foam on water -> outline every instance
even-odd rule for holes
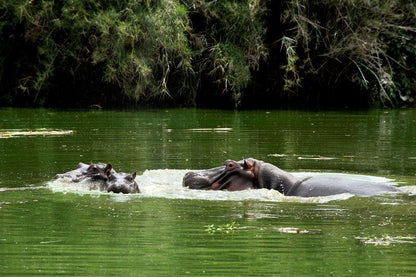
[[[249,200],[279,202],[303,202],[324,203],[336,200],[344,200],[354,196],[350,194],[342,194],[330,196],[305,198],[301,197],[286,197],[275,190],[262,189],[231,192],[227,191],[197,190],[193,190],[182,186],[182,181],[183,177],[188,170],[159,169],[161,170],[147,170],[141,175],[136,177],[136,181],[141,191],[141,194],[125,195],[109,193],[115,197],[121,199],[130,199],[133,197],[152,197],[174,199],[191,199],[221,201],[240,201]],[[91,182],[86,181],[75,183],[68,179],[59,179],[47,183],[48,188],[55,192],[86,194],[99,195],[108,193],[100,191],[98,187],[94,186]],[[389,182],[393,180],[381,177],[361,175],[334,173],[321,173],[299,172],[297,173],[291,173],[297,177],[316,175],[346,177],[352,179],[379,182]]]
[[[99,187],[92,182],[90,181],[85,180],[78,182],[74,182],[69,178],[61,178],[56,180],[55,180],[48,182],[47,182],[46,186],[54,192],[69,193],[84,194],[99,195],[107,192],[101,191],[100,191]]]

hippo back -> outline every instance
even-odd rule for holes
[[[335,195],[337,194],[348,193],[360,196],[371,196],[391,192],[401,192],[401,190],[391,185],[381,183],[357,180],[337,177],[321,177],[317,176],[303,179],[294,184],[290,190],[288,191],[286,195],[291,196],[311,197]]]

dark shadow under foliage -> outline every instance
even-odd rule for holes
[[[85,0],[63,1],[42,1],[6,0],[0,2],[0,106],[95,107],[120,107],[140,105],[163,106],[193,106],[213,108],[281,108],[291,107],[314,108],[355,108],[376,105],[395,107],[414,106],[416,93],[416,5],[413,1],[398,0],[384,1],[335,1],[329,0],[309,1],[291,0],[283,1],[261,0],[231,1],[184,0],[134,1],[99,1]]]

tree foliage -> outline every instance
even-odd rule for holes
[[[102,1],[80,0],[65,1],[59,2],[51,0],[47,1],[9,1],[6,10],[13,12],[15,26],[25,29],[23,34],[25,43],[33,47],[36,58],[23,73],[17,72],[17,87],[22,91],[42,91],[57,69],[74,73],[82,64],[98,65],[102,72],[101,78],[104,82],[114,84],[122,90],[127,97],[136,101],[148,99],[156,95],[161,97],[170,95],[167,83],[172,67],[188,74],[192,74],[191,59],[192,53],[188,46],[186,35],[188,28],[187,13],[185,7],[176,1],[165,0],[161,1]],[[18,60],[19,65],[25,61]]]
[[[142,103],[166,103],[195,105],[198,95],[220,95],[235,107],[251,105],[243,100],[264,82],[277,97],[286,93],[296,98],[313,98],[316,93],[352,83],[372,99],[388,106],[412,105],[416,95],[416,4],[412,1],[397,0],[381,1],[290,0],[275,2],[271,0],[129,0],[125,1],[103,0],[71,0],[65,1],[41,0],[2,0],[0,6],[0,105],[54,105],[54,101],[65,99],[68,105]],[[70,99],[87,97],[77,104]],[[255,101],[270,101],[260,93],[264,98]]]
[[[340,77],[347,78],[350,82],[358,84],[361,89],[366,90],[375,99],[379,99],[385,105],[392,106],[414,102],[416,94],[416,80],[413,76],[416,69],[414,65],[416,41],[416,5],[414,1],[391,0],[387,1],[362,1],[358,0],[340,1],[329,0],[311,1],[292,0],[286,2],[286,8],[282,20],[293,27],[287,31],[282,39],[282,48],[286,51],[287,61],[284,66],[286,73],[293,77],[285,79],[285,89],[299,89],[303,79],[307,75],[314,75],[317,79],[326,80],[327,85],[336,84]]]

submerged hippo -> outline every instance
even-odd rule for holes
[[[55,175],[55,179],[65,178],[69,178],[73,182],[79,182],[89,178],[93,180],[107,180],[107,175],[109,171],[113,175],[116,172],[112,168],[112,164],[105,164],[101,163],[95,164],[92,163],[89,165],[83,163],[79,163],[76,169],[68,172]]]
[[[79,163],[76,169],[62,174],[57,174],[54,179],[69,178],[73,182],[79,182],[85,180],[90,180],[102,190],[109,192],[120,193],[140,193],[137,183],[135,182],[136,172],[132,174],[121,173],[123,172],[118,173],[113,169],[112,164],[108,163],[108,164],[101,163],[93,164],[88,165],[83,163]]]
[[[277,190],[285,196],[296,196],[307,197],[326,196],[344,193],[348,193],[361,196],[370,196],[390,192],[401,192],[401,190],[388,184],[357,180],[340,177],[313,176],[298,178],[269,163],[250,158],[237,162],[228,159],[223,166],[195,172],[187,172],[183,179],[183,186],[193,189],[202,189],[211,190],[226,189],[232,191],[264,188]]]
[[[108,176],[107,187],[107,192],[122,193],[126,194],[131,193],[140,193],[139,188],[136,182],[135,181],[136,176],[136,172],[132,173],[133,174],[128,174],[121,172],[119,173],[111,174]]]

